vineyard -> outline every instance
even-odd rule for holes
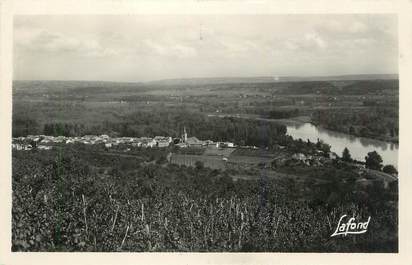
[[[66,150],[57,150],[46,152],[13,152],[13,194],[12,251],[193,251],[223,251],[314,252],[397,252],[397,187],[386,190],[377,185],[361,191],[354,191],[350,183],[333,183],[318,190],[319,186],[299,183],[289,179],[274,180],[265,178],[233,181],[226,171],[166,164],[150,164],[119,157],[115,160]],[[357,219],[366,220],[370,215],[372,219],[367,234],[330,238],[342,214],[354,215]]]

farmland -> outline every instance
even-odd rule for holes
[[[237,149],[231,148],[223,148],[219,149],[211,148],[206,148],[203,154],[197,154],[199,155],[191,154],[173,154],[171,157],[170,163],[180,165],[190,166],[195,167],[197,161],[201,162],[206,167],[214,169],[226,169],[240,167],[247,167],[256,166],[260,164],[270,164],[276,155],[274,153],[269,157],[259,155],[263,152],[255,152],[248,150],[250,155],[244,154],[244,150]],[[240,152],[240,155],[235,155]]]
[[[204,166],[214,169],[225,169],[226,165],[225,161],[223,161],[221,157],[215,156],[195,155],[177,154],[173,154],[171,158],[171,163],[174,164],[181,165],[190,166],[194,167],[198,161],[202,162]]]
[[[194,83],[182,81],[180,85],[169,84],[160,82],[144,83],[78,82],[48,81],[15,81],[13,87],[13,136],[42,133],[46,123],[78,124],[88,132],[99,131],[99,133],[142,134],[145,127],[150,127],[143,133],[150,134],[162,131],[150,122],[152,112],[164,115],[176,113],[223,114],[254,115],[261,118],[284,119],[306,116],[315,124],[331,129],[355,135],[396,142],[398,135],[398,81],[394,79],[384,80],[350,80],[248,83],[246,78],[242,83],[224,83],[202,82]],[[167,131],[177,134],[180,129],[173,125]],[[181,121],[190,127],[188,117],[180,117]],[[140,125],[138,130],[133,128],[136,124]],[[189,127],[189,130],[195,132],[196,128]],[[133,118],[139,116],[139,121]],[[125,126],[133,121],[132,125]]]

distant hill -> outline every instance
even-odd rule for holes
[[[358,80],[383,80],[398,79],[398,74],[362,74],[360,75],[349,75],[327,76],[286,76],[272,77],[268,76],[254,77],[227,77],[205,78],[198,78],[176,79],[168,79],[146,82],[147,84],[160,85],[193,85],[216,84],[241,83],[262,83],[285,82],[291,82],[314,81],[335,81]]]
[[[13,87],[14,91],[24,91],[29,90],[50,91],[55,90],[72,91],[85,89],[99,91],[109,90],[114,88],[130,90],[137,89],[149,88],[153,86],[197,86],[208,85],[231,84],[259,84],[282,83],[305,82],[334,82],[332,86],[340,86],[340,83],[348,84],[344,81],[362,81],[385,80],[398,80],[398,74],[366,75],[351,75],[329,76],[309,76],[305,77],[293,76],[289,76],[271,77],[267,76],[255,77],[226,77],[204,78],[172,79],[168,79],[145,82],[119,82],[97,81],[80,81],[40,80],[17,80],[13,81]]]
[[[17,87],[21,88],[25,88],[27,87],[33,89],[38,88],[42,89],[47,88],[59,88],[61,89],[77,87],[79,86],[87,88],[88,87],[94,87],[98,86],[103,87],[120,86],[118,85],[125,86],[134,86],[144,84],[141,82],[121,82],[99,81],[92,81],[70,80],[13,80],[13,85],[17,85]]]
[[[391,93],[395,90],[399,90],[399,83],[397,79],[369,79],[367,80],[345,80],[323,81],[316,81],[288,82],[288,85],[280,89],[279,92],[283,94],[311,94],[334,95],[339,95],[343,94],[352,95],[377,94],[386,92]]]

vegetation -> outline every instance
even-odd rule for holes
[[[369,108],[356,111],[343,109],[331,110],[318,110],[312,113],[312,120],[315,124],[320,125],[328,129],[339,131],[358,136],[378,139],[396,142],[399,134],[399,128],[397,123],[398,117],[398,108],[390,108],[382,106],[376,106]]]
[[[397,191],[395,186],[388,190],[377,184],[363,189],[355,188],[356,182],[349,180],[356,178],[356,174],[347,169],[325,168],[306,176],[308,181],[300,182],[290,178],[274,179],[261,176],[259,172],[254,179],[233,181],[228,172],[208,169],[199,164],[192,168],[169,165],[160,166],[121,156],[112,157],[96,156],[96,152],[80,152],[75,147],[45,152],[13,152],[13,205],[12,250],[17,251],[274,251],[321,252],[397,252]],[[363,221],[370,215],[373,219],[367,233],[358,237],[330,238],[342,213],[354,214]],[[141,150],[140,158],[150,157],[145,150]],[[327,181],[318,182],[318,177]],[[114,157],[117,161],[110,162]]]
[[[267,115],[264,115],[268,118],[275,119],[282,119],[294,117],[299,115],[300,114],[298,109],[295,109],[291,110],[273,110],[268,112]]]
[[[369,152],[365,158],[365,164],[366,168],[377,170],[381,170],[382,166],[382,157],[375,151],[371,152]]]
[[[396,168],[392,165],[385,165],[382,169],[383,172],[390,174],[397,174],[398,172]]]
[[[335,159],[320,165],[278,163],[274,171],[261,162],[261,167],[248,166],[225,170],[224,166],[211,169],[205,161],[190,163],[191,167],[168,164],[169,152],[185,157],[206,155],[202,149],[151,148],[146,149],[133,147],[126,153],[122,145],[106,150],[103,145],[74,145],[57,145],[51,150],[13,151],[13,165],[12,250],[17,251],[258,251],[337,252],[396,252],[398,248],[398,196],[397,185],[384,186],[381,181],[365,181],[355,165]],[[344,81],[163,85],[152,83],[62,82],[15,82],[13,89],[13,137],[37,134],[79,136],[88,134],[118,136],[165,136],[180,137],[184,125],[190,136],[217,141],[229,141],[241,145],[257,146],[263,148],[234,151],[234,156],[260,156],[259,161],[272,161],[275,151],[328,157],[331,147],[326,143],[305,141],[287,136],[285,126],[266,119],[292,119],[303,116],[318,125],[356,135],[397,142],[398,128],[398,80]],[[330,238],[342,214],[352,214],[363,221],[371,215],[373,222],[365,235],[349,237]],[[365,158],[367,168],[381,170],[383,161],[375,151]],[[226,164],[218,154],[208,156],[222,164]],[[390,174],[395,170],[386,165],[382,170]],[[349,161],[350,155],[348,151],[341,156]],[[222,118],[214,115],[233,114]],[[250,119],[234,117],[244,115]]]
[[[24,136],[28,134],[55,134],[56,130],[63,130],[66,135],[100,134],[139,135],[166,134],[179,135],[182,123],[205,116],[199,122],[210,119],[206,116],[212,113],[241,114],[274,119],[293,119],[299,116],[309,117],[313,123],[330,129],[351,134],[395,142],[398,140],[398,80],[381,80],[359,81],[344,80],[338,81],[294,82],[252,83],[171,85],[151,83],[70,82],[54,81],[16,81],[13,85],[13,136]],[[171,117],[179,117],[170,123],[162,124]]]
[[[184,125],[191,135],[195,135],[200,139],[210,139],[216,141],[227,141],[234,142],[238,144],[261,146],[271,146],[285,137],[286,130],[286,126],[280,124],[261,121],[250,120],[228,117],[224,118],[212,117],[208,117],[196,112],[189,113],[184,111],[169,112],[160,110],[157,112],[134,112],[122,117],[116,121],[104,121],[99,124],[90,125],[83,123],[45,123],[43,133],[46,135],[82,136],[88,134],[100,135],[101,134],[107,134],[113,136],[120,136],[141,137],[145,136],[152,137],[159,135],[163,135],[176,137],[180,138]],[[31,134],[37,130],[32,129]],[[17,132],[15,136],[21,136]]]
[[[349,150],[345,147],[342,153],[342,160],[346,162],[351,162],[352,160]]]

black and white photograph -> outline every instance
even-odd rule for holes
[[[183,12],[179,14],[19,14],[12,16],[11,144],[11,228],[10,249],[11,253],[38,252],[222,253],[399,253],[399,178],[399,136],[399,15],[388,13],[200,14]]]

